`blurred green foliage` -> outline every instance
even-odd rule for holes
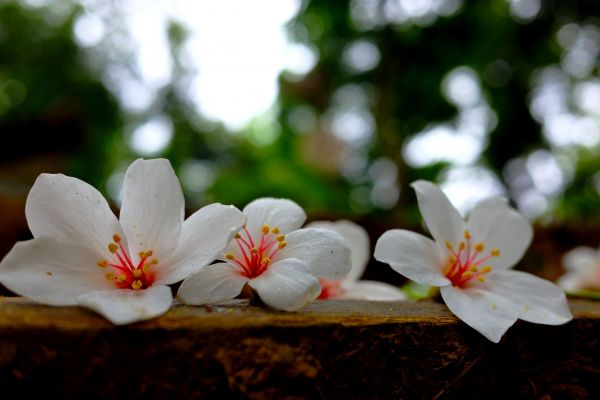
[[[465,65],[477,74],[483,98],[498,122],[485,136],[483,153],[472,164],[489,169],[509,188],[504,169],[510,161],[542,148],[561,155],[564,149],[549,142],[527,106],[532,95],[534,74],[541,68],[560,63],[566,51],[557,44],[556,33],[567,23],[599,25],[600,3],[593,1],[570,2],[554,0],[543,1],[540,13],[530,21],[520,21],[512,16],[507,1],[467,1],[451,16],[438,16],[428,21],[382,22],[369,27],[358,26],[352,8],[360,3],[373,4],[380,14],[392,1],[343,1],[305,0],[298,15],[288,23],[289,37],[312,48],[320,56],[314,69],[302,78],[283,72],[276,123],[264,116],[257,116],[242,133],[232,134],[221,124],[207,121],[178,88],[186,84],[192,72],[180,58],[180,49],[188,37],[184,26],[172,21],[168,28],[174,74],[171,82],[162,87],[149,111],[132,113],[123,110],[103,82],[101,69],[86,62],[86,52],[73,41],[73,23],[83,10],[75,5],[62,20],[49,18],[47,9],[26,7],[17,2],[0,3],[0,130],[16,140],[16,146],[2,146],[2,162],[50,152],[68,155],[72,173],[104,190],[111,174],[138,156],[129,146],[130,126],[145,121],[158,111],[170,118],[175,136],[161,155],[170,159],[180,173],[194,160],[206,163],[214,174],[207,187],[198,188],[182,180],[191,208],[213,200],[242,206],[258,196],[292,197],[310,211],[324,214],[390,216],[411,224],[418,220],[409,183],[416,179],[440,180],[451,162],[437,162],[411,168],[402,153],[407,141],[433,124],[454,120],[460,110],[443,95],[441,87],[448,72]],[[600,159],[598,144],[593,147],[571,146],[571,173],[559,194],[553,196],[545,216],[553,215],[554,220],[592,223],[599,218]],[[341,88],[350,85],[366,95],[366,109],[373,119],[373,136],[358,145],[349,144],[332,134],[327,118],[335,118],[334,104]],[[395,181],[399,198],[383,207],[370,200],[379,177],[367,176],[378,160],[390,160],[397,166]],[[355,40],[366,40],[377,48],[380,58],[374,67],[364,71],[349,71],[344,53]],[[361,173],[353,177],[340,173],[352,155],[365,158]],[[298,114],[302,121],[315,120],[305,132],[298,129]],[[594,68],[588,80],[598,76],[597,54]],[[507,192],[515,200],[519,192],[511,189]]]
[[[290,24],[290,30],[296,39],[315,47],[320,55],[318,66],[303,82],[283,85],[281,114],[284,136],[293,136],[293,128],[286,124],[288,114],[295,106],[308,104],[322,114],[326,112],[337,89],[349,84],[364,85],[375,94],[371,110],[376,121],[375,140],[367,145],[369,158],[373,160],[383,156],[393,160],[399,168],[400,198],[396,210],[415,203],[407,184],[417,179],[437,180],[448,164],[440,162],[419,168],[408,168],[402,156],[402,147],[408,139],[434,122],[448,120],[458,111],[443,95],[441,88],[445,75],[456,67],[466,66],[474,70],[481,79],[482,93],[497,117],[497,125],[489,134],[486,146],[478,163],[491,170],[503,179],[503,170],[509,161],[537,149],[553,149],[542,133],[541,127],[528,110],[528,101],[531,97],[533,75],[543,67],[560,64],[565,51],[557,44],[556,32],[567,23],[599,25],[600,3],[588,1],[578,2],[544,1],[537,17],[531,21],[517,21],[511,15],[508,2],[498,0],[465,2],[459,12],[449,17],[440,17],[430,24],[407,23],[400,25],[386,23],[367,30],[360,30],[351,19],[351,5],[374,4],[380,14],[391,1],[332,2],[312,0]],[[558,221],[598,222],[600,201],[597,181],[600,168],[600,149],[597,143],[591,148],[576,146],[572,150],[577,154],[572,179],[551,209]],[[351,73],[344,65],[344,50],[353,40],[369,40],[379,48],[381,58],[376,68],[362,73]],[[599,70],[597,56],[591,77],[597,79]],[[296,135],[296,144],[303,139]],[[596,114],[596,125],[600,121]]]
[[[5,143],[0,149],[2,162],[51,153],[69,154],[70,173],[79,176],[96,184],[102,184],[116,165],[115,150],[122,145],[122,119],[118,104],[104,86],[100,79],[85,64],[81,50],[74,42],[72,32],[74,14],[63,20],[52,20],[40,12],[35,12],[12,2],[0,3],[0,127]]]

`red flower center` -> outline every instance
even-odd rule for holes
[[[340,296],[346,292],[344,288],[342,288],[342,280],[331,280],[320,278],[319,280],[322,289],[318,299],[323,299],[336,298]]]
[[[490,254],[481,254],[485,251],[485,246],[483,242],[472,244],[470,231],[466,230],[464,234],[465,241],[460,242],[456,251],[450,242],[446,241],[446,246],[450,254],[444,270],[444,275],[451,281],[453,286],[457,287],[464,288],[475,279],[480,282],[485,282],[485,274],[489,273],[492,269],[490,266],[482,265],[491,258],[500,256],[500,250],[496,248],[491,249]]]
[[[266,223],[260,230],[261,234],[259,238],[254,241],[246,226],[234,237],[241,254],[226,253],[225,258],[240,269],[241,274],[249,278],[254,278],[260,275],[267,270],[274,256],[288,244],[285,240],[285,235],[281,234],[277,227],[270,228]]]
[[[112,271],[105,274],[106,279],[113,282],[118,288],[138,290],[145,289],[151,286],[155,279],[155,273],[150,269],[159,263],[156,258],[151,258],[153,254],[152,250],[143,251],[138,254],[139,258],[138,262],[134,263],[122,244],[121,237],[117,234],[113,234],[113,242],[109,243],[107,247],[110,253],[114,255],[116,259],[112,262],[105,260],[98,261],[97,265],[103,268],[111,267]]]

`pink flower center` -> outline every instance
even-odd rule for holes
[[[260,230],[261,235],[258,239],[254,240],[246,227],[246,225],[234,238],[241,254],[226,253],[225,258],[239,269],[241,274],[249,278],[254,278],[260,275],[266,271],[277,253],[286,246],[285,235],[281,234],[277,227],[270,228],[266,223]]]
[[[472,244],[470,231],[465,230],[464,235],[465,241],[460,242],[456,251],[450,242],[446,241],[446,246],[450,254],[444,269],[444,275],[451,281],[453,286],[463,288],[467,287],[469,283],[476,280],[480,282],[485,282],[485,274],[489,273],[492,269],[490,266],[482,265],[491,258],[500,256],[500,249],[494,248],[487,254],[483,254],[486,245],[482,242]]]
[[[150,269],[154,266],[158,264],[158,259],[152,258],[153,250],[143,251],[138,254],[139,258],[138,262],[134,263],[122,244],[121,238],[118,234],[114,234],[112,242],[108,244],[108,251],[114,255],[116,259],[111,262],[103,259],[96,264],[100,267],[113,269],[105,274],[106,279],[113,282],[118,288],[138,290],[145,289],[151,286],[155,279],[155,273]]]
[[[340,280],[330,280],[321,278],[319,279],[322,290],[318,298],[319,299],[327,299],[340,297],[342,295],[346,292],[344,288],[341,287],[342,281]]]

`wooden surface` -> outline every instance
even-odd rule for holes
[[[304,398],[435,399],[527,398],[538,399],[600,399],[600,302],[570,301],[576,319],[567,325],[555,327],[518,322],[496,346],[457,319],[441,304],[426,302],[379,303],[352,301],[322,301],[314,303],[297,313],[284,313],[252,306],[241,300],[210,307],[175,306],[168,314],[153,320],[116,328],[94,313],[75,307],[51,307],[33,304],[20,298],[0,298],[0,399],[40,396],[46,399],[134,398],[163,399],[217,398],[288,399]]]

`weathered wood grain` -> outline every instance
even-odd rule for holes
[[[242,300],[209,307],[177,306],[161,318],[116,328],[98,315],[78,307],[51,307],[33,304],[20,298],[0,298],[0,399],[7,399],[37,396],[66,399],[125,398],[172,399],[209,398],[294,399],[298,398],[439,399],[523,398],[542,399],[600,399],[600,303],[571,301],[575,320],[564,326],[554,327],[518,322],[496,346],[459,321],[441,304],[426,302],[375,303],[354,301],[317,302],[296,313],[285,313],[248,305]]]

